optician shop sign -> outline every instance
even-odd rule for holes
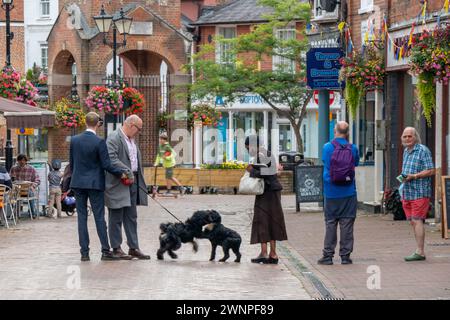
[[[311,48],[307,54],[307,84],[312,90],[327,89],[341,89],[342,86],[339,80],[339,73],[341,66],[340,59],[344,57],[344,51],[340,48]]]

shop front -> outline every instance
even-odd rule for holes
[[[258,134],[263,144],[277,156],[282,152],[298,151],[296,136],[288,119],[279,116],[275,110],[258,95],[250,94],[241,98],[230,106],[225,106],[221,98],[216,99],[217,109],[222,112],[222,118],[216,128],[203,127],[203,148],[211,144],[211,141],[217,141],[217,153],[203,152],[203,163],[210,163],[233,160],[248,161],[248,155],[244,146],[245,137],[251,134]],[[303,152],[305,158],[317,158],[318,149],[318,102],[314,97],[307,106],[307,113],[301,125],[301,135],[304,143]],[[334,125],[341,109],[341,100],[339,92],[331,92],[330,97],[330,140],[332,137]]]
[[[448,130],[449,116],[449,86],[437,81],[435,85],[435,109],[432,113],[428,123],[424,115],[424,108],[420,100],[418,89],[419,79],[410,69],[410,47],[400,55],[395,49],[387,51],[387,67],[388,75],[387,79],[386,108],[390,123],[389,138],[391,147],[388,154],[386,173],[389,186],[394,187],[399,185],[395,178],[401,170],[403,151],[400,138],[404,128],[410,126],[416,128],[420,135],[423,144],[427,146],[432,153],[437,173],[434,183],[435,209],[435,216],[439,221],[440,205],[440,176],[449,173],[449,134]],[[411,33],[415,35],[420,35],[425,31],[434,30],[438,24],[432,21],[422,25],[416,26],[413,30],[411,25],[406,24],[402,27],[394,28],[389,32],[395,43],[402,47],[407,43]]]

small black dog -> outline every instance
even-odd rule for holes
[[[159,237],[160,243],[160,247],[157,252],[157,257],[160,261],[164,259],[163,255],[167,251],[171,258],[176,259],[177,255],[173,252],[179,249],[182,243],[192,243],[194,252],[198,252],[198,245],[194,238],[202,238],[202,228],[209,222],[208,218],[210,214],[209,211],[196,211],[192,216],[183,223],[163,223],[160,225],[161,233]]]
[[[236,256],[235,262],[240,262],[241,256],[239,250],[241,243],[241,236],[235,231],[224,226],[221,222],[221,216],[217,211],[211,210],[208,217],[209,223],[205,228],[203,232],[202,237],[210,240],[212,247],[210,261],[215,260],[216,250],[217,246],[222,246],[224,254],[223,258],[218,261],[224,262],[230,257],[229,252],[231,248]]]

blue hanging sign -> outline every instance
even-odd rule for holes
[[[307,54],[307,86],[314,90],[323,89],[333,89],[335,90],[343,88],[339,80],[339,73],[341,66],[340,59],[344,57],[344,51],[340,48],[311,48]]]

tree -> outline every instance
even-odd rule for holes
[[[201,50],[194,56],[193,63],[187,67],[193,68],[196,78],[188,90],[192,101],[215,100],[215,96],[221,96],[226,104],[230,104],[249,93],[259,94],[266,103],[277,112],[279,116],[289,119],[296,137],[299,152],[303,152],[303,142],[300,127],[306,113],[306,107],[312,96],[312,91],[306,87],[305,68],[305,54],[308,44],[305,33],[305,25],[309,21],[311,10],[310,5],[296,0],[259,0],[260,5],[271,8],[272,13],[265,16],[268,21],[252,27],[249,33],[243,34],[233,39],[215,38],[215,44],[202,46]],[[221,64],[213,60],[216,45],[226,47],[230,50]],[[271,59],[277,56],[280,63],[275,70],[261,70],[260,66],[263,59]],[[285,29],[291,26],[296,30],[294,37],[286,39],[278,36],[277,30]],[[297,24],[301,25],[301,30],[297,30]]]

